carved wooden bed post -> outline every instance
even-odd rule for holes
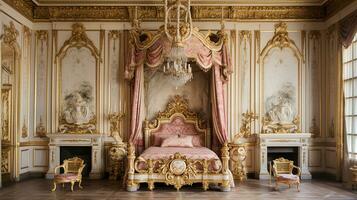
[[[128,160],[128,164],[127,179],[127,190],[130,191],[137,191],[139,187],[139,184],[137,183],[135,183],[134,178],[135,170],[134,166],[135,158],[135,147],[133,143],[129,143],[128,150],[128,157],[127,155]]]
[[[229,162],[229,148],[227,143],[225,143],[221,149],[222,168],[222,172],[224,176],[225,174],[225,179],[222,181],[221,188],[222,191],[230,191],[230,179]]]

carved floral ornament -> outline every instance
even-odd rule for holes
[[[72,26],[72,34],[70,38],[64,42],[63,46],[62,46],[57,55],[57,56],[61,56],[65,55],[67,49],[71,47],[76,47],[80,48],[81,47],[85,47],[89,48],[92,53],[92,54],[96,59],[97,60],[101,60],[99,51],[92,41],[87,36],[85,27],[80,23],[74,23]]]
[[[19,34],[18,30],[15,27],[14,23],[12,22],[11,21],[9,25],[3,25],[3,33],[0,37],[0,41],[1,40],[6,44],[11,46],[15,44],[16,43],[16,39]]]
[[[265,46],[260,55],[260,59],[263,59],[268,53],[272,48],[277,47],[281,49],[286,48],[291,48],[293,51],[296,58],[303,61],[303,57],[302,54],[298,48],[293,40],[289,38],[288,32],[287,29],[287,24],[284,22],[280,22],[276,24],[275,25],[275,30],[274,35],[272,39],[268,41],[267,45]]]

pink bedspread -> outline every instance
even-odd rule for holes
[[[167,159],[171,156],[178,152],[183,155],[187,157],[186,158],[190,159],[199,160],[204,160],[202,159],[210,160],[208,164],[208,168],[209,172],[216,172],[220,170],[222,166],[222,164],[218,156],[211,150],[205,147],[195,147],[191,148],[177,147],[158,147],[152,146],[145,150],[145,151],[139,156],[145,160],[152,159],[152,160]],[[141,170],[145,170],[149,167],[143,162],[139,162],[137,167]],[[201,170],[203,170],[203,165],[198,163],[196,163],[196,169]],[[155,166],[154,171],[159,168],[159,166]]]
[[[186,156],[186,158],[191,159],[215,159],[219,160],[219,158],[216,154],[216,153],[209,149],[205,147],[195,147],[191,148],[179,147],[157,147],[154,146],[147,148],[140,156],[145,159],[166,159],[168,158],[175,153],[178,152]]]

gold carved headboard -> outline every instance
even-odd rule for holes
[[[194,139],[193,139],[195,147],[198,142],[202,146],[210,148],[211,142],[210,130],[207,126],[203,120],[199,119],[198,114],[190,110],[188,104],[188,100],[183,97],[176,95],[167,104],[166,108],[163,112],[159,112],[154,120],[150,121],[145,120],[144,123],[145,149],[151,146],[158,146],[159,140],[170,135],[176,135],[174,134],[185,135],[193,135]]]

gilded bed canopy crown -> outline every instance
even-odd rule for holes
[[[198,67],[204,71],[208,71],[214,65],[220,66],[222,69],[221,71],[223,79],[228,80],[228,76],[233,72],[232,70],[230,58],[227,45],[226,44],[227,36],[223,29],[216,32],[209,31],[206,33],[202,33],[196,26],[192,30],[192,36],[183,42],[184,53],[189,59],[195,61]],[[130,33],[130,40],[125,73],[127,79],[133,79],[135,68],[141,65],[145,65],[150,68],[155,68],[160,66],[164,63],[165,58],[172,48],[172,42],[167,37],[164,30],[164,26],[161,26],[156,32],[152,31],[141,30],[137,28],[132,29]]]

